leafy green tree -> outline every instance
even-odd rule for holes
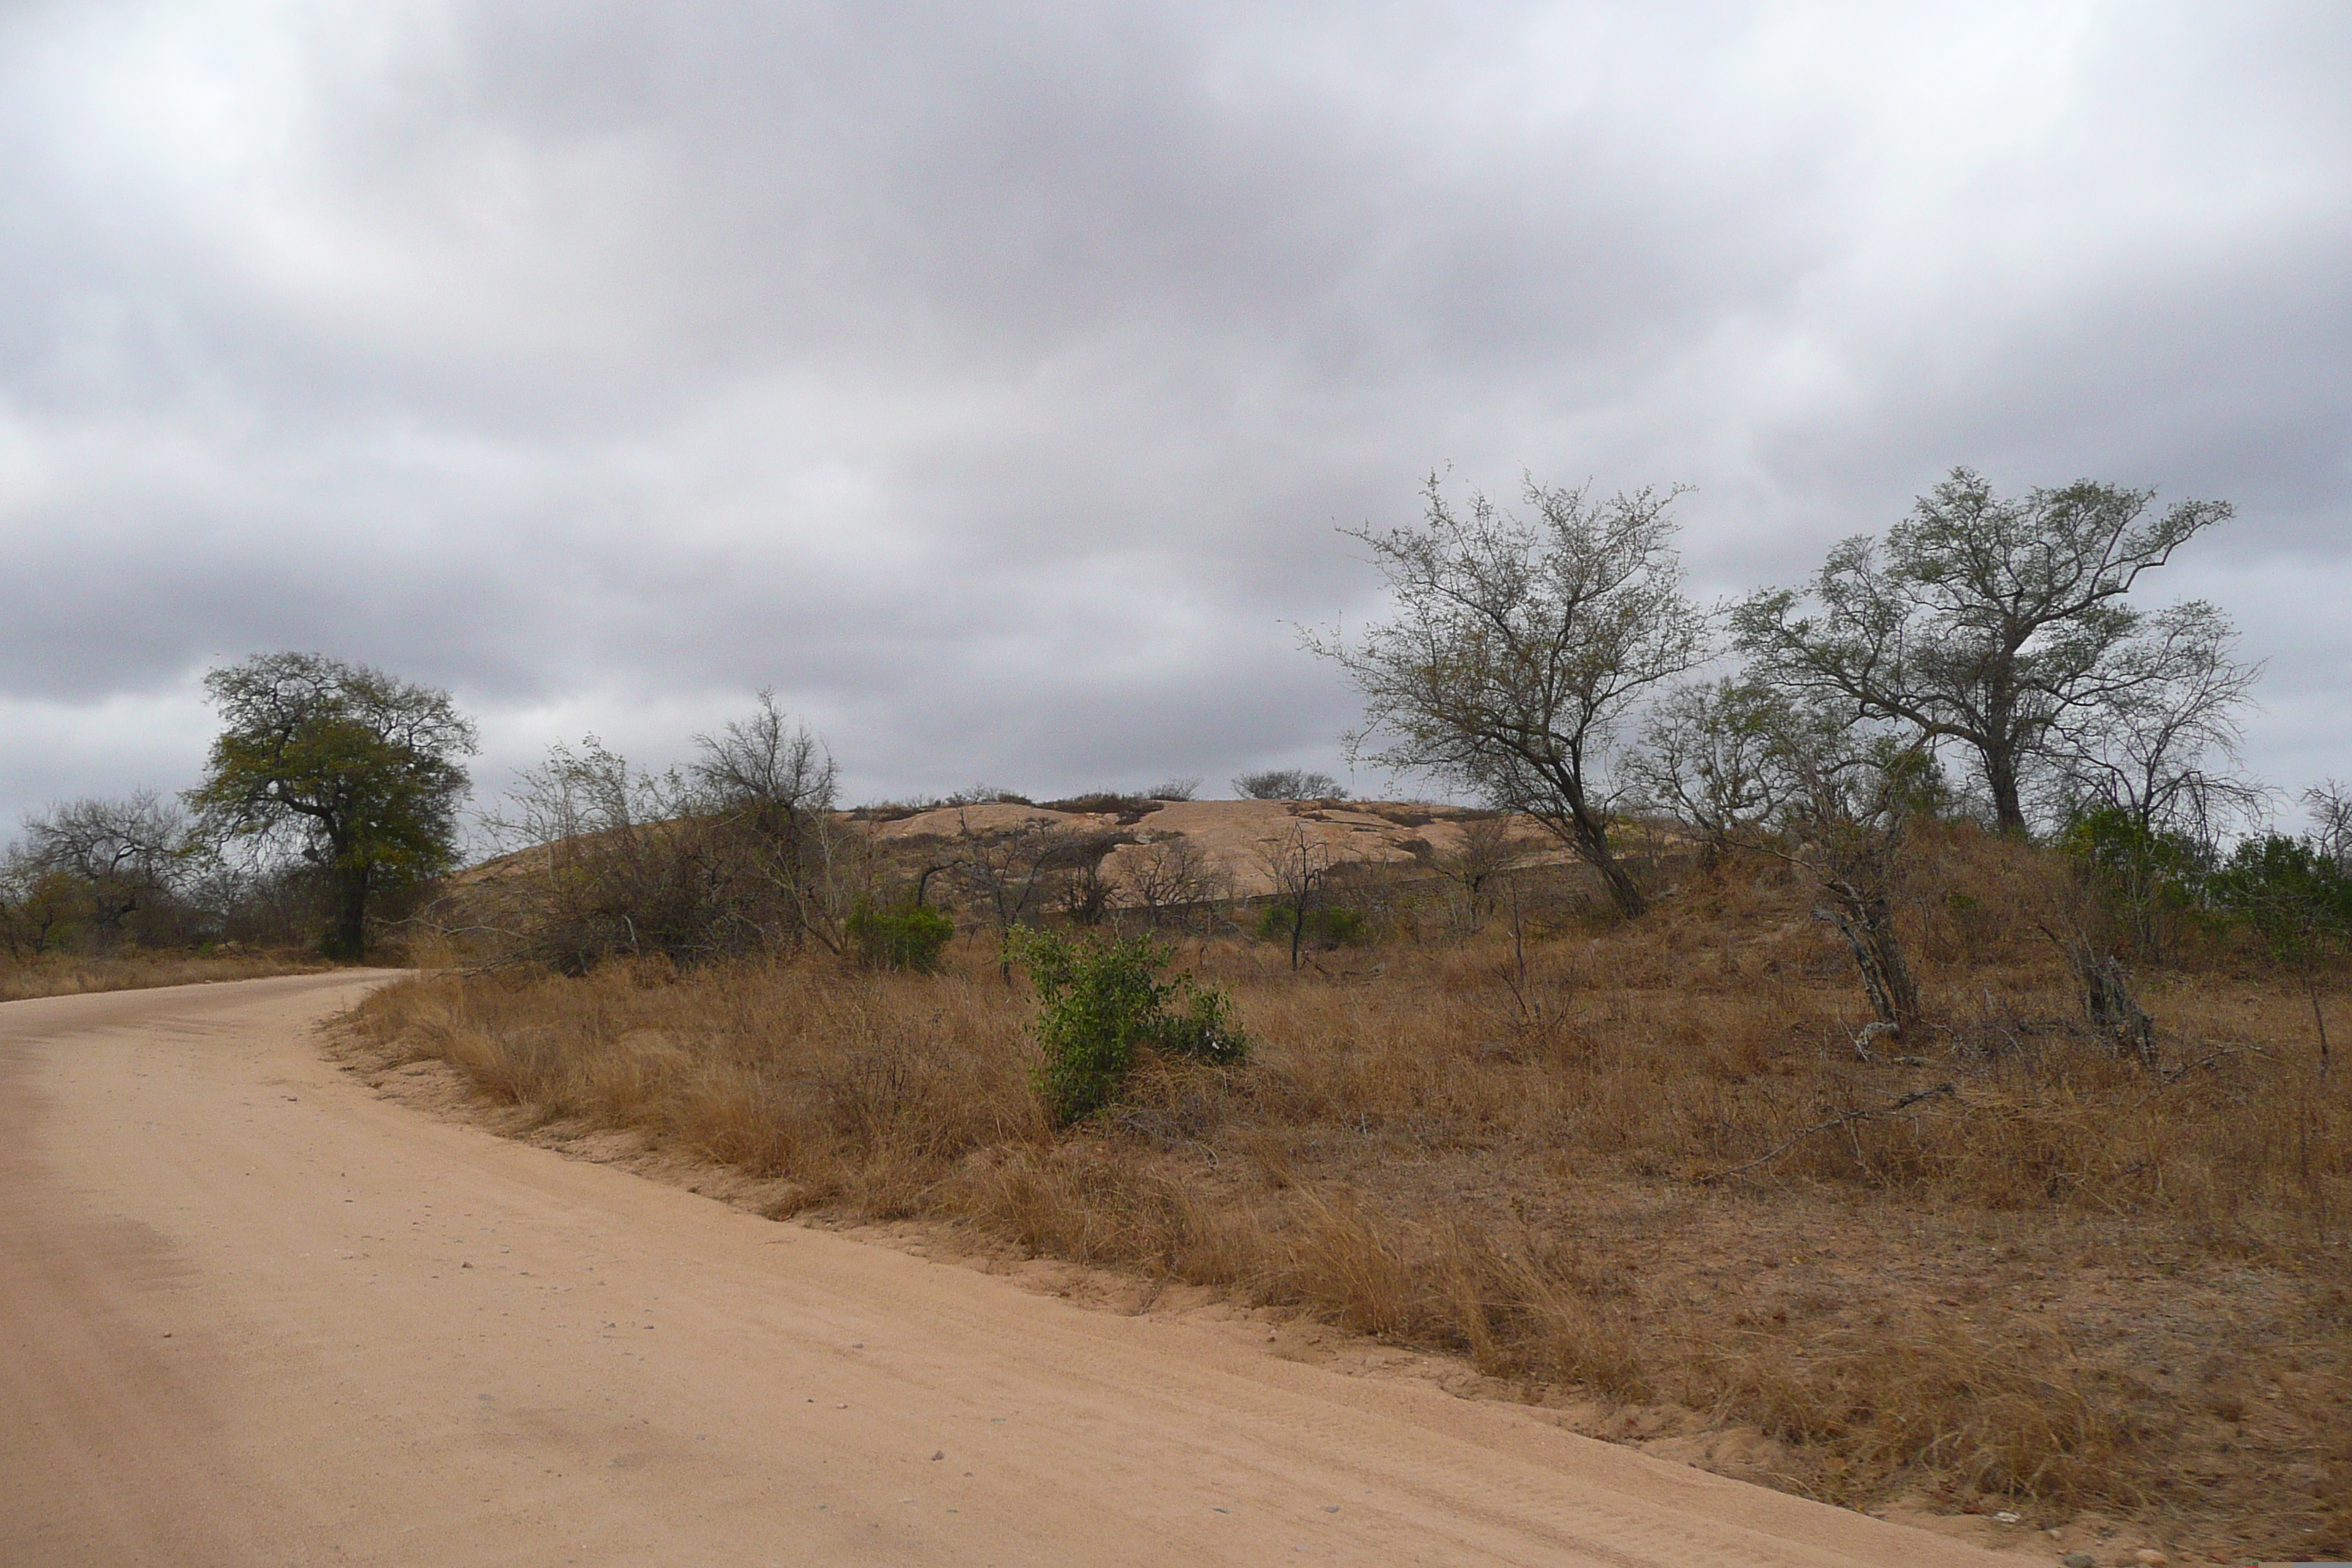
[[[2054,733],[2070,720],[2183,679],[2179,663],[2210,652],[2213,637],[2186,637],[2168,658],[2163,638],[2142,644],[2143,616],[2123,601],[2144,573],[2163,565],[2183,542],[2232,514],[2228,503],[2186,500],[2147,520],[2152,491],[2085,481],[2004,500],[1978,473],[1958,468],[1880,542],[1862,535],[1836,546],[1805,593],[1785,588],[1759,593],[1734,611],[1734,637],[1757,678],[1780,689],[1851,703],[1866,716],[1909,726],[1931,743],[1948,739],[1971,750],[2000,831],[2022,835],[2029,775],[2049,760]]]
[[[382,888],[431,877],[449,867],[457,847],[457,811],[468,790],[468,776],[457,759],[478,751],[475,726],[457,711],[448,693],[317,654],[265,654],[212,672],[205,684],[226,725],[210,752],[204,781],[187,795],[209,836],[221,843],[244,842],[259,853],[296,854],[330,879],[335,909],[322,946],[331,956],[356,960],[364,955],[369,898]]]

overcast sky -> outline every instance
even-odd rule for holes
[[[593,731],[645,762],[668,762],[768,685],[831,742],[858,799],[990,781],[1043,793],[1291,763],[1332,767],[1355,705],[1295,628],[1375,613],[1377,579],[1335,528],[1412,521],[1430,470],[1504,492],[1520,482],[1695,485],[1677,508],[1694,583],[1707,596],[1801,577],[1837,537],[1882,530],[1956,463],[2013,489],[2088,477],[2235,501],[2240,515],[2147,581],[2150,599],[2213,598],[2269,664],[2251,760],[2290,789],[2352,767],[2352,10],[2336,2],[1885,4],[911,4],[0,1],[0,829],[55,796],[194,783],[210,731],[203,670],[262,649],[317,649],[453,689],[482,725],[488,789],[553,741]]]

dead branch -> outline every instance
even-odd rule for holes
[[[1847,1128],[1861,1121],[1889,1117],[1924,1100],[1956,1094],[1955,1085],[1948,1082],[1897,1097],[1887,1108],[1848,1111],[1801,1131],[1761,1156],[1726,1170],[1700,1174],[1693,1179],[1700,1184],[1712,1184],[1735,1177],[1777,1159],[1806,1139],[1822,1132]]]

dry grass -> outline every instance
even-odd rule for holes
[[[331,966],[313,954],[259,953],[220,955],[134,952],[109,958],[49,955],[27,963],[0,963],[0,1002],[42,997],[166,986],[320,972]]]
[[[1742,1429],[1765,1440],[1715,1454],[1719,1467],[1853,1504],[1925,1497],[1944,1509],[2021,1508],[2039,1524],[2093,1509],[2207,1551],[2281,1555],[2352,1547],[2352,1464],[2340,1412],[2352,1404],[2352,1092],[2315,1075],[2303,998],[2220,952],[2146,986],[2168,1053],[2151,1071],[2058,1025],[2072,1006],[2061,968],[2029,932],[2006,850],[1956,840],[1914,913],[1924,982],[1948,1027],[1899,1060],[1858,1060],[1847,963],[1791,889],[1768,878],[1688,889],[1636,926],[1562,930],[1518,952],[1503,934],[1424,947],[1403,937],[1294,976],[1284,954],[1236,943],[1192,944],[1182,961],[1234,991],[1261,1051],[1239,1072],[1148,1062],[1123,1104],[1071,1136],[1052,1135],[1029,1090],[1026,992],[1002,984],[986,951],[934,977],[859,975],[812,963],[421,982],[378,993],[361,1023],[387,1058],[440,1057],[539,1119],[640,1130],[652,1141],[772,1179],[771,1212],[953,1220],[1025,1250],[1211,1288],[1403,1343],[1458,1352],[1537,1397],[1582,1400],[1586,1427],[1708,1461],[1711,1432]]]

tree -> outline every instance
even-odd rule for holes
[[[1750,681],[1725,678],[1676,689],[1654,706],[1645,722],[1643,749],[1634,756],[1633,771],[1653,804],[1675,819],[1699,844],[1702,868],[1711,871],[1756,826],[1772,817],[1789,769],[1775,766],[1775,749],[1787,744],[1789,716],[1777,694]]]
[[[100,934],[106,939],[119,939],[133,915],[171,894],[192,851],[184,813],[150,789],[118,799],[84,798],[58,805],[26,821],[24,852],[34,866],[65,877],[79,891]]]
[[[2046,758],[2053,729],[2159,679],[2156,669],[2124,655],[2143,617],[2122,601],[2145,572],[2163,565],[2184,542],[2233,514],[2228,503],[2188,500],[2143,522],[2154,492],[2086,481],[2003,500],[1979,474],[1958,468],[1889,532],[1884,545],[1864,535],[1837,545],[1804,595],[1789,589],[1763,591],[1738,607],[1732,622],[1738,645],[1769,685],[1853,702],[1864,715],[1909,726],[1931,742],[1949,738],[1969,748],[2001,832],[2022,835],[2029,773]]]
[[[1462,930],[1468,934],[1479,931],[1492,897],[1489,885],[1508,875],[1533,854],[1536,846],[1520,832],[1512,817],[1499,814],[1470,818],[1460,823],[1457,847],[1433,858],[1433,869],[1461,889],[1463,900]]]
[[[11,845],[0,859],[0,944],[12,957],[35,958],[59,946],[85,907],[80,889],[68,875],[36,860],[21,845]]]
[[[1314,799],[1346,800],[1349,793],[1328,773],[1295,769],[1266,769],[1245,773],[1231,781],[1238,796],[1246,799],[1287,801]]]
[[[1215,898],[1222,880],[1215,867],[1202,849],[1188,837],[1150,838],[1120,854],[1116,869],[1120,882],[1144,916],[1147,926],[1156,927],[1171,912],[1181,921],[1188,921],[1192,907]]]
[[[1909,1033],[1922,1017],[1919,994],[1903,949],[1895,914],[1916,826],[1935,817],[1946,794],[1936,759],[1921,745],[1839,713],[1787,709],[1780,738],[1769,753],[1774,804],[1763,848],[1810,872],[1825,897],[1816,913],[1846,938],[1878,1022],[1899,1036]]]
[[[2311,840],[2314,850],[2347,877],[2352,879],[2352,789],[2332,778],[2305,791],[2302,797],[2315,826]]]
[[[450,865],[458,841],[457,814],[469,785],[458,758],[478,751],[475,727],[457,711],[448,693],[319,655],[289,652],[259,656],[210,673],[205,683],[226,726],[211,749],[204,781],[186,796],[212,837],[294,852],[331,879],[336,906],[324,947],[331,956],[355,960],[364,955],[369,897],[382,887],[431,877]]]
[[[741,869],[761,883],[789,913],[788,942],[808,933],[837,951],[838,889],[833,887],[840,846],[833,818],[839,776],[835,761],[813,731],[784,716],[771,689],[761,689],[751,717],[730,722],[719,735],[696,737],[701,754],[689,772],[697,789],[688,809],[714,816],[718,832],[738,840]]]
[[[2263,668],[2235,659],[2236,630],[2213,605],[2191,600],[2148,617],[2140,633],[2116,649],[2113,677],[2103,694],[2061,713],[2053,724],[2054,784],[2067,817],[2115,813],[2147,836],[2180,836],[2210,847],[2227,825],[2259,816],[2266,793],[2242,771],[2240,719]]]
[[[1087,838],[1048,817],[1029,817],[997,829],[975,828],[961,812],[955,844],[957,858],[948,872],[969,903],[982,911],[1000,933],[1007,933],[1036,914],[1050,899],[1061,874],[1086,857]]]
[[[696,739],[700,755],[688,768],[639,769],[591,735],[578,748],[558,743],[543,763],[523,773],[489,827],[517,856],[513,864],[470,889],[461,904],[511,957],[533,959],[582,973],[610,956],[659,954],[681,965],[795,946],[807,938],[841,952],[861,858],[857,843],[832,821],[836,767],[819,738],[784,714],[765,690],[751,715]]]
[[[1294,972],[1300,966],[1304,939],[1309,918],[1322,901],[1334,862],[1329,846],[1294,817],[1277,836],[1260,841],[1253,856],[1272,884],[1280,923],[1287,926],[1290,963]]]
[[[1422,526],[1349,534],[1369,545],[1396,602],[1395,615],[1357,641],[1310,637],[1308,646],[1339,664],[1366,698],[1366,722],[1349,740],[1350,753],[1395,772],[1422,772],[1532,818],[1596,869],[1622,911],[1639,915],[1647,900],[1612,849],[1609,819],[1612,794],[1600,773],[1619,720],[1653,688],[1692,668],[1705,656],[1706,619],[1684,595],[1667,509],[1678,492],[1641,491],[1597,502],[1584,490],[1526,486],[1533,521],[1522,521],[1474,491],[1466,512],[1456,510],[1432,477]]]
[[[1724,680],[1685,689],[1659,704],[1643,771],[1655,799],[1717,855],[1741,847],[1772,856],[1807,873],[1823,898],[1814,915],[1838,931],[1851,949],[1879,1027],[1900,1034],[1920,1019],[1920,1000],[1894,916],[1917,823],[1937,814],[1945,792],[1937,761],[1917,738],[1826,701],[1798,699],[1753,682]]]

